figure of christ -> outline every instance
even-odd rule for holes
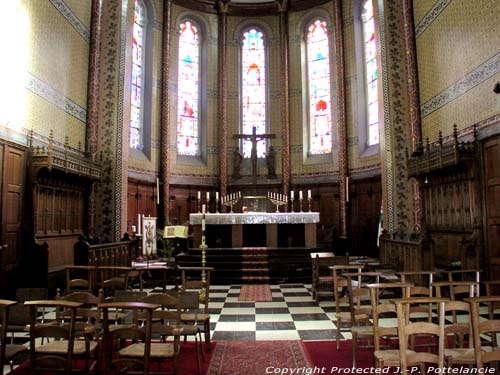
[[[275,138],[275,134],[256,134],[256,127],[254,126],[252,130],[252,134],[234,134],[233,138],[241,139],[252,142],[251,155],[252,171],[253,183],[256,184],[257,174],[257,142],[270,138]]]

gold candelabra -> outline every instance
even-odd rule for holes
[[[242,197],[240,192],[237,193],[232,193],[222,197],[221,200],[222,205],[229,207],[230,207],[230,213],[233,213],[233,206],[238,203],[238,202]]]
[[[288,197],[282,194],[272,193],[268,192],[268,198],[272,203],[272,204],[276,205],[276,211],[274,212],[280,212],[279,210],[279,206],[287,204],[288,200]]]

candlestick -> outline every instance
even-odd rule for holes
[[[138,217],[138,234],[140,237],[141,233],[141,214],[139,214]]]

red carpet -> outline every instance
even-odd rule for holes
[[[352,368],[352,349],[351,340],[344,340],[340,342],[340,349],[336,350],[336,341],[303,341],[302,344],[308,356],[313,367],[326,368],[326,373],[333,374],[338,374],[343,373],[340,369]],[[373,349],[361,349],[363,350],[358,350],[357,355],[356,368],[369,368],[374,366],[373,353]]]
[[[207,375],[263,375],[267,373],[275,373],[274,369],[292,368],[295,369],[306,369],[311,367],[300,341],[219,341],[214,351],[209,369]]]
[[[181,344],[180,365],[180,370],[181,374],[197,374],[197,365],[195,347],[194,343],[190,342],[185,343]],[[205,350],[205,362],[201,361],[202,370],[201,373],[206,374],[208,369],[211,362],[212,355],[216,349],[218,345],[216,342],[212,342],[212,347],[211,351]],[[28,362],[27,362],[17,368],[9,374],[18,375],[33,375]],[[165,364],[165,369],[168,370],[171,368],[171,364]],[[157,370],[156,364],[154,366],[153,370]],[[104,368],[101,374],[105,373]]]
[[[272,293],[269,285],[265,284],[257,284],[253,285],[245,284],[247,285],[242,285],[240,290],[240,294],[238,298],[239,301],[250,301],[261,302],[272,301]]]

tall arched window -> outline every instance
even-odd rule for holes
[[[330,54],[328,32],[326,22],[317,18],[307,28],[306,46],[307,64],[308,107],[309,117],[309,154],[314,155],[326,154],[332,152],[332,115],[330,79]]]
[[[178,72],[177,127],[177,151],[178,155],[196,156],[200,155],[199,114],[200,82],[200,40],[198,28],[189,20],[185,20],[180,24],[179,31]]]
[[[143,133],[144,111],[144,70],[145,52],[144,54],[146,22],[147,22],[145,3],[141,0],[136,0],[134,7],[134,18],[132,48],[132,68],[131,91],[131,109],[130,132],[129,139],[131,149],[143,149]]]
[[[266,131],[267,113],[266,108],[266,94],[267,90],[266,71],[266,56],[264,35],[262,31],[252,28],[243,33],[241,52],[241,58],[242,64],[241,68],[242,86],[241,98],[242,98],[241,108],[242,118],[242,130],[244,134],[251,134],[255,126],[257,134],[264,134]],[[247,158],[251,156],[252,144],[250,141],[243,141],[243,157]],[[261,158],[265,156],[266,146],[265,141],[260,141],[257,145],[257,157]]]
[[[379,107],[378,72],[377,51],[374,16],[372,0],[365,0],[361,11],[361,15],[363,35],[363,52],[365,71],[365,91],[367,107],[367,145],[370,146],[379,144]]]

